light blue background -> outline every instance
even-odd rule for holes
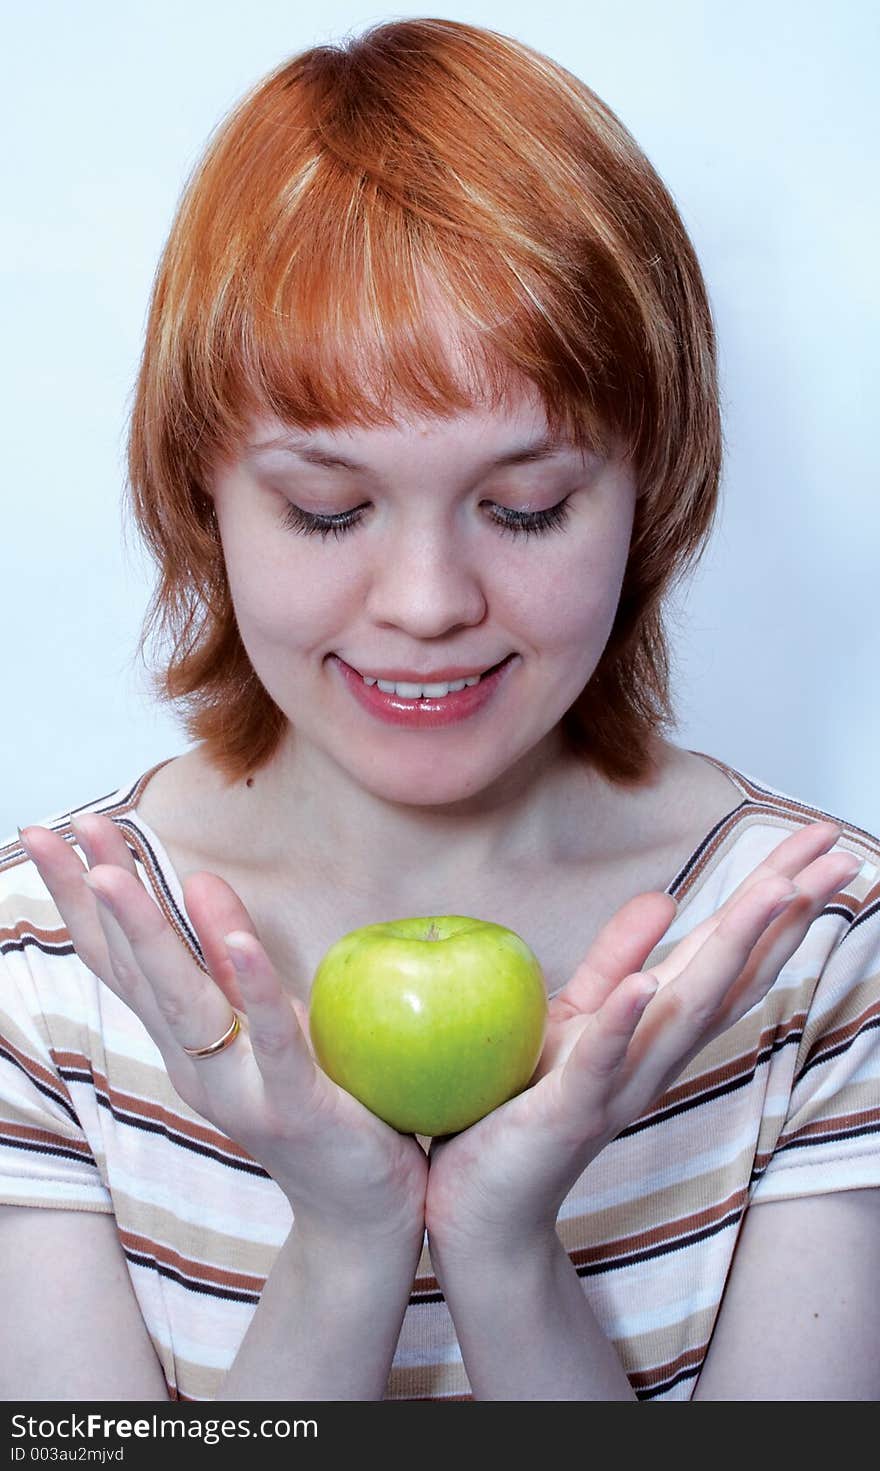
[[[510,33],[567,65],[605,99],[635,135],[674,194],[703,264],[719,331],[727,452],[721,517],[700,571],[678,599],[674,641],[681,744],[705,751],[860,826],[880,833],[880,721],[875,610],[880,546],[874,368],[878,337],[876,144],[879,9],[873,0],[826,3],[674,3],[484,4],[377,11],[326,2],[317,27],[312,6],[256,0],[53,3],[5,5],[2,110],[2,302],[3,515],[0,554],[4,610],[0,834],[102,795],[188,745],[171,716],[151,704],[144,675],[131,659],[152,583],[149,562],[121,522],[125,432],[153,274],[180,193],[212,130],[244,92],[287,56],[396,15],[444,15]]]

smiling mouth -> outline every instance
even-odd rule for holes
[[[511,653],[479,674],[453,680],[433,680],[429,677],[422,680],[385,680],[377,675],[364,674],[361,670],[350,664],[353,674],[357,674],[368,688],[375,684],[383,694],[397,694],[401,699],[422,700],[438,699],[451,693],[455,694],[467,687],[471,688],[501,669],[516,656]]]

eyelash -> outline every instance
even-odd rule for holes
[[[514,537],[544,534],[550,531],[564,527],[569,517],[569,496],[560,503],[543,511],[530,513],[507,510],[506,515],[509,519],[492,516],[493,521],[505,533]],[[288,503],[282,515],[282,523],[288,528],[304,534],[319,534],[323,539],[332,534],[338,539],[359,523],[358,508],[335,517],[321,517],[305,511],[292,503]]]

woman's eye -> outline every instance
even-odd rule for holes
[[[501,507],[494,507],[491,518],[505,533],[516,537],[540,534],[562,528],[568,520],[570,497],[554,506],[540,512],[522,512]],[[324,538],[331,534],[339,538],[359,523],[362,506],[350,511],[329,516],[320,515],[306,511],[288,501],[282,513],[282,523],[288,528],[303,534],[316,534]]]
[[[569,514],[569,496],[555,506],[539,512],[523,512],[502,508],[495,508],[501,515],[493,514],[492,518],[505,532],[514,536],[540,534],[561,528],[566,524]]]
[[[282,524],[288,528],[304,534],[319,534],[324,538],[330,534],[339,537],[356,524],[358,517],[358,509],[332,516],[321,516],[305,511],[293,503],[287,502],[282,513]]]

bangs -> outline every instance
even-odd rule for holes
[[[383,199],[376,188],[326,169],[314,171],[298,198],[295,224],[256,231],[247,254],[247,266],[225,281],[221,309],[204,313],[190,328],[190,345],[200,367],[191,380],[205,397],[196,411],[209,439],[225,452],[233,451],[253,417],[269,413],[292,426],[308,429],[372,428],[420,417],[450,418],[475,409],[500,410],[523,391],[538,391],[550,429],[586,449],[606,450],[615,436],[627,429],[625,403],[607,380],[603,367],[620,346],[596,336],[578,359],[553,323],[560,320],[558,304],[539,300],[546,283],[524,281],[513,264],[472,239],[460,253],[433,239],[411,212]]]
[[[507,116],[482,80],[438,85],[446,73],[423,57],[420,75],[406,79],[394,57],[375,56],[376,77],[333,48],[318,48],[269,77],[225,122],[185,195],[163,275],[169,294],[161,310],[178,321],[176,352],[190,358],[185,395],[201,437],[228,451],[241,436],[245,417],[269,412],[302,429],[383,426],[411,416],[450,416],[479,407],[498,408],[526,384],[539,392],[551,429],[586,447],[606,448],[611,437],[633,441],[646,417],[666,344],[649,330],[657,286],[650,270],[633,266],[634,252],[590,157],[572,157],[585,140],[582,116],[568,108],[555,122],[557,135],[529,160],[520,152],[523,126],[551,128],[554,120],[522,89],[524,117]]]

